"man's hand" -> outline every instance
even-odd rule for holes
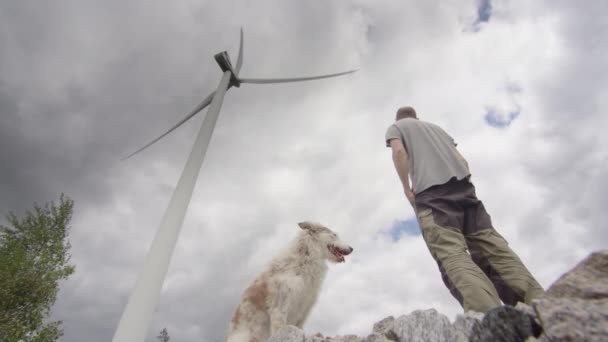
[[[458,158],[463,162],[468,172],[470,173],[470,170],[468,162],[463,156],[460,152],[455,146],[454,149]]]
[[[405,195],[408,200],[414,209],[415,209],[415,195],[412,190],[408,188],[404,188]]]

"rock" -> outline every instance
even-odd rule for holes
[[[395,339],[389,339],[383,334],[376,333],[372,333],[363,340],[365,342],[389,342],[398,341]]]
[[[392,330],[395,320],[393,316],[389,316],[374,324],[373,329],[373,334],[378,334],[384,336],[387,340],[392,341],[398,341],[398,338]]]
[[[532,306],[520,303],[515,306],[501,306],[484,314],[471,312],[457,316],[453,324],[449,322],[448,318],[434,310],[418,310],[396,319],[390,316],[374,324],[372,333],[363,338],[352,335],[328,337],[318,334],[304,338],[303,331],[293,327],[281,332],[268,341],[275,342],[412,342],[420,341],[429,342],[437,341],[446,342],[524,341],[531,342],[572,341],[608,341],[608,250],[594,253],[580,263],[575,268],[558,279],[546,292],[545,296],[534,301]]]
[[[541,341],[606,341],[608,338],[608,299],[594,300],[589,301],[577,298],[572,299],[546,298],[537,302],[536,305],[544,330],[544,335]]]
[[[393,316],[389,316],[380,321],[375,323],[373,327],[373,332],[376,333],[383,334],[387,331],[391,329],[393,325],[395,320]]]
[[[304,332],[300,329],[294,326],[289,325],[281,328],[273,335],[266,342],[305,342],[305,337]]]
[[[542,325],[539,318],[536,313],[533,307],[521,302],[518,302],[515,307],[515,309],[528,315],[533,318],[535,323],[539,326],[543,326]]]
[[[323,337],[323,335],[319,333],[316,334],[308,337],[306,337],[305,342],[363,342],[365,341],[361,338],[355,335],[338,336],[332,337]]]
[[[324,336],[320,333],[317,333],[317,334],[309,336],[306,337],[305,342],[324,342],[325,340]]]
[[[363,342],[363,339],[355,335],[348,335],[344,336],[338,336],[331,338],[326,341],[330,342]]]
[[[516,342],[525,341],[529,336],[538,337],[543,329],[535,322],[533,317],[510,306],[506,305],[495,308],[486,313],[482,321],[475,323],[472,329],[470,339],[471,342]]]
[[[458,314],[455,321],[452,325],[452,340],[456,342],[468,342],[474,325],[482,320],[485,314],[471,311],[464,314]]]
[[[531,316],[535,316],[536,314],[533,308],[530,306],[524,303],[520,302],[518,302],[514,308],[519,311],[529,315]]]
[[[563,298],[600,299],[608,298],[608,250],[603,250],[592,254],[578,264],[575,268],[558,279],[546,292],[546,297],[559,298]]]
[[[546,291],[546,295],[541,299],[534,301],[534,307],[544,331],[539,341],[606,341],[608,334],[608,250],[593,253],[579,264],[572,270],[561,277]]]
[[[435,341],[439,342],[452,341],[452,328],[449,320],[445,315],[439,314],[434,308],[427,310],[417,310],[408,315],[402,316],[395,320],[391,329],[398,338],[398,341],[419,342],[431,342]]]

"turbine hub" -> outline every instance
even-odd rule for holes
[[[229,71],[231,73],[230,86],[240,87],[241,82],[238,78],[234,70],[229,57],[227,51],[223,51],[213,56],[223,72]]]

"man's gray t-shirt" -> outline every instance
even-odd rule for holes
[[[454,139],[437,125],[412,118],[406,118],[397,121],[388,128],[385,137],[386,145],[390,147],[390,139],[401,139],[408,153],[409,171],[412,183],[412,189],[413,193],[419,193],[432,186],[447,183],[451,178],[462,179],[470,175],[466,166],[456,152]]]

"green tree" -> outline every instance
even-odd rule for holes
[[[60,321],[48,322],[50,311],[57,297],[59,280],[65,279],[74,272],[75,267],[69,264],[70,257],[69,252],[70,244],[68,240],[69,228],[74,202],[62,193],[58,207],[52,202],[42,207],[35,204],[33,211],[27,211],[22,219],[9,212],[7,218],[8,226],[0,225],[0,342],[46,342],[57,341],[63,334]]]
[[[163,328],[160,333],[157,337],[159,341],[164,342],[168,342],[170,341],[170,337],[166,328]]]

